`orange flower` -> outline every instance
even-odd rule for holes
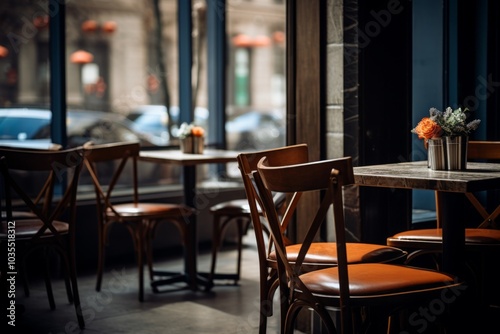
[[[191,134],[196,137],[200,137],[204,136],[204,129],[202,127],[198,126],[194,126],[191,131]]]
[[[435,137],[439,137],[442,133],[442,129],[436,122],[432,120],[428,117],[424,117],[417,125],[412,131],[414,133],[418,135],[418,138],[427,140]]]

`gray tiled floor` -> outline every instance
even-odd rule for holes
[[[86,322],[86,328],[83,333],[258,333],[258,278],[257,253],[249,232],[245,242],[246,246],[243,255],[242,278],[237,287],[230,282],[216,282],[216,286],[209,292],[184,289],[154,294],[146,284],[145,302],[139,302],[137,292],[137,271],[132,263],[125,265],[108,265],[108,270],[104,276],[103,287],[100,293],[95,291],[95,273],[79,274],[79,286],[83,312]],[[76,324],[76,317],[73,305],[67,302],[63,281],[53,281],[57,309],[53,311],[49,308],[43,281],[39,280],[31,283],[31,296],[25,298],[21,288],[18,284],[16,303],[25,305],[25,310],[20,318],[18,311],[18,331],[25,333],[69,333]],[[227,250],[220,254],[219,271],[230,271],[234,268],[236,251]],[[162,261],[159,265],[174,269],[181,269],[183,264],[181,257]],[[208,271],[211,256],[204,252],[199,255],[198,266],[200,271]],[[277,333],[277,315],[268,320],[268,333]]]
[[[237,286],[230,282],[218,281],[215,287],[209,292],[188,290],[183,283],[174,291],[155,293],[146,285],[144,302],[138,302],[137,281],[137,271],[132,258],[129,264],[108,265],[101,292],[95,292],[95,273],[79,273],[79,284],[83,315],[86,321],[86,329],[80,333],[218,333],[239,334],[258,333],[259,312],[258,307],[259,300],[257,251],[253,242],[253,234],[250,230],[244,241],[245,245],[242,267],[242,278]],[[24,297],[22,286],[18,281],[16,302],[25,306],[25,312],[17,311],[17,332],[42,334],[79,333],[74,307],[67,302],[63,281],[53,281],[57,310],[50,311],[43,281],[31,278],[31,297]],[[468,332],[487,333],[498,333],[500,309],[496,308],[491,310],[491,314],[482,314],[490,323],[485,327],[493,330],[477,330],[477,316],[472,316],[465,322],[475,329]],[[228,248],[219,254],[218,272],[232,272],[235,267],[236,251]],[[157,262],[159,267],[180,271],[184,265],[181,256]],[[275,315],[268,319],[267,333],[278,333],[279,308],[275,301]],[[205,250],[198,256],[198,269],[205,273],[210,265],[210,253]]]

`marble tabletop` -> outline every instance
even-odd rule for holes
[[[442,171],[432,170],[427,167],[427,161],[410,162],[354,167],[355,183],[359,186],[412,189],[435,190],[440,204],[440,214],[443,231],[443,245],[442,270],[448,273],[455,274],[459,276],[466,272],[465,257],[465,223],[463,219],[463,210],[465,206],[461,204],[465,199],[462,193],[496,189],[500,189],[500,163],[467,162],[467,170],[453,171]]]
[[[166,163],[170,163],[187,166],[190,165],[206,164],[211,163],[221,163],[236,162],[239,152],[226,150],[205,149],[203,154],[194,154],[184,153],[179,150],[153,150],[141,151],[140,154],[139,159],[143,161]]]
[[[434,190],[448,192],[472,192],[500,188],[500,163],[490,163],[468,162],[466,170],[454,171],[446,171],[432,170],[427,167],[427,161],[418,161],[416,162],[410,162],[354,167],[355,183],[361,186],[368,186],[413,189],[421,189]]]

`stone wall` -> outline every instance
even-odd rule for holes
[[[327,25],[327,74],[326,139],[326,158],[331,159],[346,156],[352,156],[354,165],[357,165],[359,148],[358,141],[358,81],[357,4],[357,0],[328,0]],[[345,190],[344,197],[346,226],[348,231],[348,240],[357,240],[361,239],[359,201],[359,187],[351,187]],[[335,240],[333,228],[327,228],[327,240]]]
[[[343,62],[344,43],[343,36],[343,0],[328,0],[327,19],[327,58],[326,62],[327,68],[327,83],[326,102],[327,106],[326,113],[326,136],[327,148],[326,159],[342,157],[344,154],[344,142],[343,138],[344,130],[344,110],[343,106],[344,102],[343,94],[344,90],[343,81],[344,81]]]

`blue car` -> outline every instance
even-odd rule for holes
[[[143,147],[149,147],[156,146],[156,144],[143,135],[134,131],[129,120],[119,114],[107,112],[80,110],[69,110],[67,116],[67,125],[68,147],[75,147],[81,145],[90,140],[98,144],[125,141],[139,141]],[[43,108],[0,108],[0,144],[10,142],[17,142],[20,144],[30,142],[46,142],[50,141],[51,135],[50,131],[51,115],[51,111]]]

